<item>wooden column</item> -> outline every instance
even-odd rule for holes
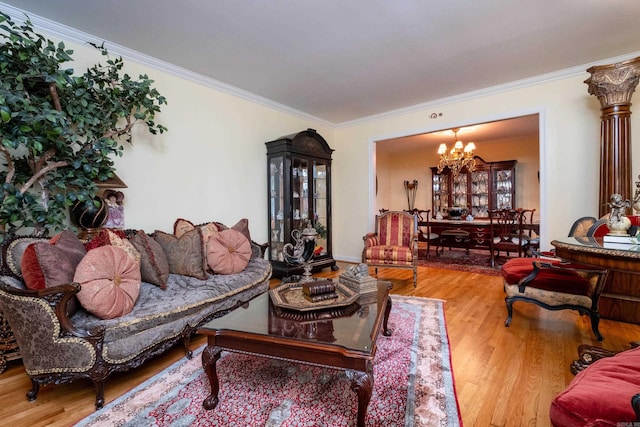
[[[640,57],[634,59],[614,64],[590,67],[587,72],[591,73],[591,77],[584,82],[588,85],[589,94],[594,95],[600,100],[601,108],[600,180],[599,205],[599,217],[605,215],[609,210],[607,203],[611,194],[616,193],[620,194],[625,198],[632,198],[631,143],[630,117],[631,113],[631,98],[640,78]]]

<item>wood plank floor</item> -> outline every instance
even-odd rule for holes
[[[504,328],[506,311],[500,277],[420,267],[417,290],[412,287],[412,273],[406,270],[379,269],[378,278],[392,281],[394,285],[392,293],[442,299],[446,301],[444,307],[451,347],[456,389],[464,425],[481,427],[496,426],[549,426],[549,407],[551,399],[566,387],[573,377],[569,369],[570,362],[577,358],[577,346],[584,343],[601,346],[618,352],[629,347],[629,342],[640,338],[640,326],[603,319],[599,328],[605,339],[600,345],[593,336],[588,317],[570,311],[554,312],[541,309],[534,305],[517,302],[514,306],[514,317],[510,328]],[[27,402],[25,395],[31,385],[19,361],[11,361],[7,370],[0,377],[0,424],[11,426],[69,426],[93,412],[95,396],[91,384],[85,381],[42,388],[35,402]],[[185,355],[180,347],[176,348],[134,370],[116,375],[107,382],[105,396],[107,403]],[[339,263],[341,270],[334,273],[327,269],[316,276],[335,277],[349,264]],[[203,337],[195,336],[190,347],[194,349],[205,343]]]

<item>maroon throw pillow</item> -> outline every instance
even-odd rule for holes
[[[21,269],[26,286],[30,289],[37,290],[71,283],[77,266],[86,254],[83,244],[71,231],[64,231],[50,240],[54,243],[44,242],[36,242],[27,246],[21,260]]]

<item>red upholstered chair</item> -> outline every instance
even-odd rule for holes
[[[597,360],[576,375],[567,388],[552,400],[549,413],[551,424],[556,427],[607,426],[627,426],[637,425],[640,418],[640,347],[618,353],[612,357],[607,357]]]
[[[413,279],[414,287],[417,287],[417,265],[418,245],[417,216],[406,212],[394,211],[388,211],[376,217],[376,233],[370,233],[363,237],[364,247],[362,254],[362,262],[375,268],[377,274],[377,267],[409,269],[413,270]]]
[[[601,342],[602,336],[598,329],[600,317],[598,310],[598,302],[604,287],[607,271],[584,265],[564,262],[560,260],[544,260],[537,258],[514,258],[507,261],[501,269],[506,296],[505,300],[508,316],[504,325],[509,328],[513,314],[513,302],[518,301],[530,302],[546,309],[553,310],[573,309],[590,316],[592,329],[597,339]]]

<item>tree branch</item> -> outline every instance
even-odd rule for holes
[[[69,165],[68,161],[59,161],[61,162],[56,162],[48,164],[48,165],[37,172],[20,188],[20,192],[24,194],[28,189],[32,187],[35,182],[52,170]]]
[[[0,151],[4,156],[7,162],[7,174],[5,179],[5,183],[9,183],[12,181],[15,174],[15,168],[14,164],[12,160],[11,154],[1,143],[2,137],[0,137]]]
[[[62,111],[62,109],[58,93],[57,92],[57,87],[55,82],[50,82],[49,85],[49,90],[54,106],[54,108],[58,111]]]

